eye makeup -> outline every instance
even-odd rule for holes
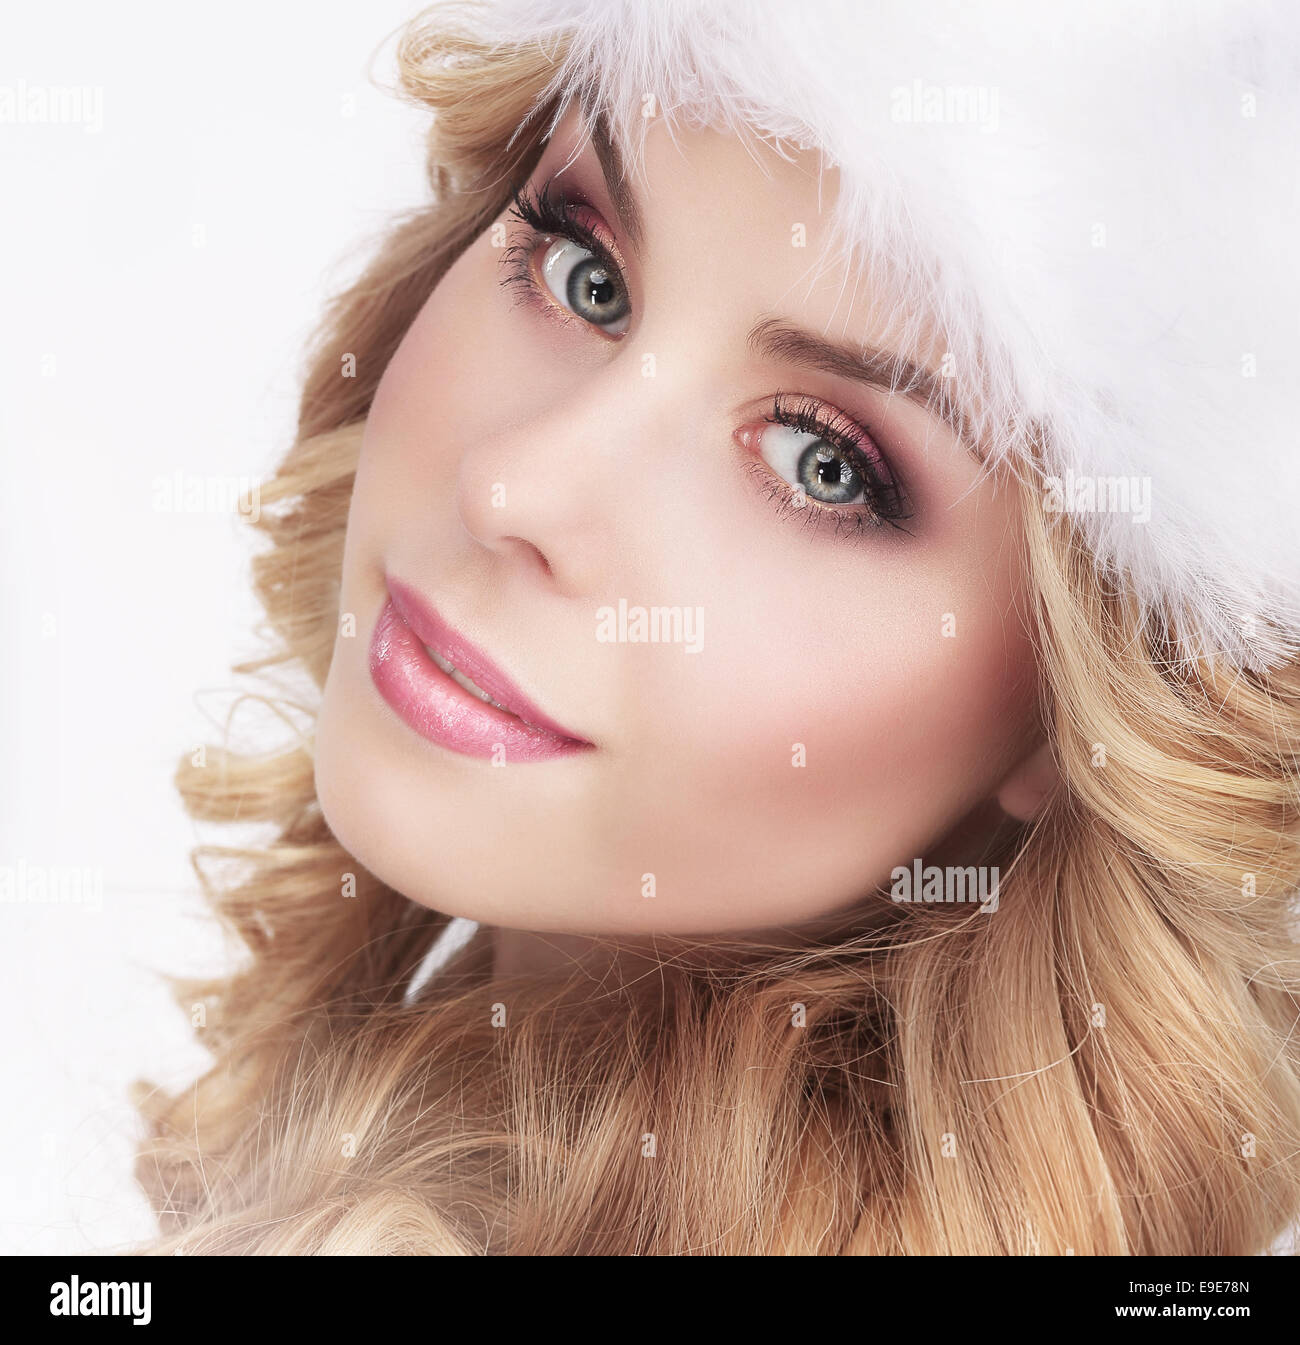
[[[774,472],[790,497],[791,509],[815,509],[818,515],[835,514],[839,531],[843,532],[850,517],[854,529],[887,523],[896,526],[911,516],[910,504],[886,456],[867,431],[851,417],[807,394],[775,393],[770,413],[763,418],[767,428],[742,427],[737,440]]]
[[[617,336],[627,329],[631,309],[624,273],[611,244],[590,219],[595,213],[586,203],[558,195],[553,178],[531,197],[526,188],[516,194],[509,214],[527,227],[530,235],[521,243],[512,243],[501,256],[502,284],[516,289],[529,303],[555,309],[557,300],[570,315],[603,335]],[[535,259],[542,243],[550,243],[539,265]]]

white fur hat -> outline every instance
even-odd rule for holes
[[[868,259],[900,315],[888,342],[903,358],[921,357],[924,323],[936,324],[953,393],[991,457],[1026,464],[1036,441],[1046,500],[1073,514],[1100,565],[1123,577],[1151,615],[1171,614],[1184,652],[1262,668],[1300,642],[1300,460],[1295,403],[1300,366],[1300,5],[1199,0],[1070,3],[949,0],[483,0],[483,34],[569,47],[541,101],[580,94],[605,113],[635,173],[644,129],[655,116],[818,147],[841,174],[830,222],[840,257]]]

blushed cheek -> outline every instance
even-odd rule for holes
[[[700,736],[703,760],[727,764],[717,778],[729,777],[733,791],[741,780],[745,798],[759,793],[775,804],[798,812],[802,806],[843,808],[850,799],[891,808],[924,805],[952,792],[948,786],[982,760],[985,741],[994,733],[990,702],[976,677],[939,675],[934,662],[896,660],[883,652],[874,663],[857,665],[864,677],[854,690],[841,678],[819,678],[814,668],[779,685],[753,678],[735,684],[718,716],[730,729],[722,741],[715,730]]]
[[[880,879],[896,863],[922,854],[974,806],[993,792],[1020,747],[1028,699],[1024,652],[1006,633],[998,604],[967,605],[954,635],[928,619],[929,603],[917,602],[924,617],[890,626],[893,634],[870,645],[819,642],[818,630],[787,630],[760,649],[735,650],[699,671],[714,687],[678,699],[696,706],[689,723],[678,722],[673,735],[681,745],[680,778],[692,783],[675,797],[684,827],[701,812],[730,829],[735,848],[771,852],[775,867],[782,852],[796,846],[806,858],[800,872],[809,887],[829,891]]]
[[[508,306],[497,301],[476,244],[449,269],[420,310],[382,375],[368,418],[363,466],[384,465],[389,474],[399,465],[435,474],[459,444],[459,422],[473,423],[479,406],[513,405],[530,364],[520,346],[519,323],[510,323]]]
[[[403,466],[413,472],[433,464],[440,421],[445,418],[448,390],[456,386],[456,370],[439,361],[441,341],[437,337],[434,316],[427,305],[391,359],[377,390],[368,419],[362,465],[367,471],[382,471],[387,477]]]
[[[1021,750],[1028,707],[1027,686],[1014,654],[1001,640],[972,635],[963,644],[958,637],[937,641],[930,657],[900,665],[890,683],[891,712],[872,727],[886,741],[894,769],[889,784],[895,805],[929,818],[936,834],[993,793]]]

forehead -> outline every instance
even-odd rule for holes
[[[758,326],[777,318],[848,348],[853,361],[900,362],[893,385],[917,387],[916,379],[937,370],[943,353],[935,328],[913,304],[903,303],[885,268],[851,261],[840,250],[832,228],[832,212],[840,187],[838,169],[815,150],[708,127],[688,127],[649,117],[639,144],[618,144],[603,119],[586,116],[575,103],[561,113],[539,165],[540,174],[574,186],[598,202],[616,228],[619,201],[639,218],[640,245],[621,237],[647,305],[669,306],[677,318],[696,317],[725,339],[734,332],[740,341]],[[945,415],[933,399],[944,419],[961,419],[960,409]],[[606,191],[607,175],[618,190]]]
[[[769,279],[782,286],[825,270],[824,284],[842,288],[848,272],[829,251],[831,210],[838,192],[838,170],[816,151],[782,143],[780,150],[755,135],[742,137],[734,132],[672,124],[663,118],[648,118],[640,145],[612,144],[608,154],[597,155],[596,145],[605,126],[572,104],[564,111],[545,150],[541,166],[547,172],[604,189],[600,159],[616,174],[621,168],[626,192],[633,197],[645,230],[641,257],[647,269],[671,257],[680,264],[680,252],[691,250],[716,271],[727,258],[737,257],[750,267],[760,260]]]

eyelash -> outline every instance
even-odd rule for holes
[[[577,203],[564,198],[555,199],[553,180],[549,180],[530,197],[526,187],[515,194],[509,214],[527,226],[531,235],[525,242],[513,244],[505,249],[500,260],[503,269],[502,284],[509,288],[518,288],[523,299],[552,316],[567,322],[537,280],[531,263],[539,242],[545,237],[563,237],[583,247],[623,283],[623,269],[606,244],[587,222],[579,217]],[[579,318],[572,318],[595,331],[599,329]]]
[[[772,471],[763,460],[756,457],[750,465],[771,485],[767,495],[777,503],[779,517],[800,514],[816,530],[827,516],[833,519],[836,534],[856,536],[885,524],[907,533],[900,525],[911,517],[908,498],[869,435],[850,417],[839,411],[829,412],[820,401],[808,395],[775,393],[771,412],[763,420],[817,436],[845,456],[859,469],[869,498],[865,503],[851,507],[831,505],[805,495],[796,497],[790,484]]]
[[[823,405],[811,396],[776,393],[765,421],[819,436],[859,467],[871,499],[866,503],[851,507],[831,505],[800,495],[760,457],[752,456],[744,469],[757,481],[781,519],[801,516],[805,527],[819,528],[828,517],[833,519],[836,536],[861,537],[886,523],[904,533],[909,531],[899,525],[911,517],[905,493],[866,432],[843,412],[827,413]],[[515,193],[509,213],[531,231],[527,240],[507,246],[500,259],[503,286],[519,290],[523,300],[566,324],[570,321],[543,290],[531,263],[542,238],[563,238],[585,248],[624,285],[622,267],[597,232],[578,215],[578,203],[554,194],[554,180],[549,180],[530,196],[526,186]],[[572,314],[570,319],[599,332],[599,328]]]

